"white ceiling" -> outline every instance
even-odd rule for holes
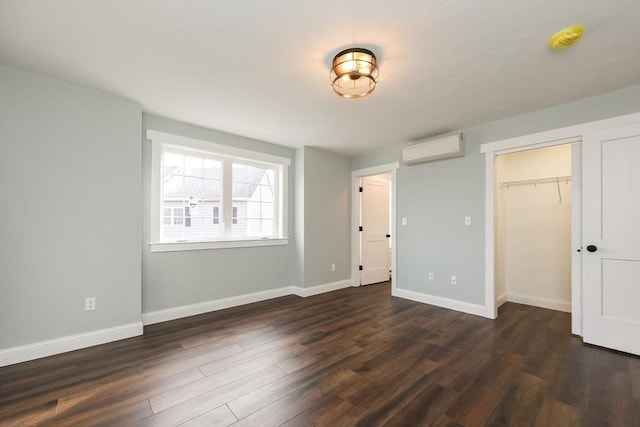
[[[607,0],[405,1],[243,1],[239,0],[183,1],[20,1],[0,0],[0,63],[118,94],[139,101],[145,111],[190,123],[292,147],[311,145],[353,156],[386,145],[445,132],[578,99],[640,83],[640,1]],[[329,66],[337,51],[354,45],[374,50],[379,60],[380,81],[373,95],[362,99],[341,99],[329,87]],[[552,51],[545,43],[556,31],[574,24],[584,25],[586,31],[580,43],[565,51]]]

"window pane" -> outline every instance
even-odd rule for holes
[[[241,182],[246,183],[247,181],[247,167],[248,166],[235,163],[234,163],[232,167],[232,170],[233,182]]]
[[[199,215],[191,217],[191,227],[185,228],[185,237],[192,240],[201,239],[208,239],[217,238],[221,236],[220,224],[214,224],[212,216],[205,216]],[[202,209],[198,211],[203,213],[207,209]]]
[[[173,216],[174,214],[173,220],[173,224],[176,225],[181,225],[184,223],[183,219],[183,208],[181,207],[179,208],[174,208],[173,211]]]
[[[262,220],[261,223],[261,236],[270,236],[274,234],[273,225],[273,220]]]
[[[213,207],[213,224],[219,224],[219,207],[215,206],[217,207]]]
[[[271,185],[275,185],[276,181],[276,174],[274,170],[273,169],[269,169],[266,174],[265,177],[263,184],[265,183]]]
[[[182,174],[184,163],[184,157],[183,155],[167,152],[165,152],[163,158],[164,169],[163,174]]]
[[[274,208],[272,203],[261,203],[261,213],[260,217],[263,219],[273,219],[274,217]]]
[[[235,201],[232,210],[232,236],[239,237],[246,236],[247,234],[246,203],[242,202],[236,205]]]
[[[243,183],[233,182],[233,197],[234,199],[245,198],[249,198],[250,196],[250,185],[246,183]]]
[[[237,222],[233,228],[233,235],[242,236],[253,236],[257,237],[274,234],[275,203],[275,170],[234,163],[233,168],[233,190],[234,206],[240,209]]]
[[[179,175],[165,175],[164,179],[163,190],[163,195],[165,199],[178,199],[182,200],[184,196],[184,177]]]
[[[162,238],[171,240],[186,239],[194,240],[218,238],[222,236],[222,230],[219,218],[215,223],[213,208],[215,204],[219,209],[222,193],[221,178],[222,162],[203,158],[196,155],[183,155],[172,153],[164,153],[163,197],[162,206],[164,207],[161,234]]]
[[[196,157],[189,156],[185,156],[185,170],[184,174],[187,176],[198,177],[203,177],[203,167],[204,159]]]
[[[222,166],[221,162],[208,159],[204,159],[204,170],[203,176],[206,178],[218,179],[219,181],[222,177]]]
[[[185,194],[184,194],[186,201],[192,198],[200,200],[200,199],[204,199],[203,182],[202,178],[195,178],[186,176],[184,179]]]
[[[260,197],[261,201],[266,202],[273,202],[274,200],[274,191],[273,187],[264,185],[260,186],[260,191],[261,195]]]
[[[222,235],[222,231],[219,222],[215,222],[214,213],[217,208],[219,213],[219,201],[204,200],[198,205],[196,213],[192,218],[191,231],[187,233],[187,237],[206,239],[217,238]]]
[[[260,204],[261,203],[257,202],[250,201],[246,203],[246,214],[247,218],[251,218],[258,219],[260,218]]]
[[[250,165],[247,169],[247,182],[256,184],[260,183],[266,172],[266,170],[264,169],[258,168],[251,166]]]
[[[221,184],[221,180],[207,179],[203,179],[202,198],[206,200],[220,200],[222,196]]]
[[[258,219],[248,219],[247,221],[246,234],[248,236],[259,236],[260,234],[260,220]]]

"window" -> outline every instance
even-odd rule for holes
[[[149,130],[146,136],[152,140],[152,190],[151,251],[165,251],[243,246],[260,246],[287,243],[287,226],[286,215],[288,159]]]
[[[173,207],[175,208],[167,207],[163,207],[163,225],[167,226],[178,225],[182,225],[184,216],[185,208],[179,207]]]
[[[219,224],[219,208],[220,207],[217,206],[213,207],[213,224]]]
[[[188,206],[184,208],[184,226],[186,227],[190,227],[191,225],[190,207]]]

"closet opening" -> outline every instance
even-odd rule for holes
[[[572,271],[574,258],[572,252],[572,232],[573,204],[581,201],[575,200],[574,177],[577,173],[576,158],[579,154],[579,147],[572,147],[578,143],[557,145],[502,154],[495,157],[495,294],[498,307],[507,301],[572,313]]]

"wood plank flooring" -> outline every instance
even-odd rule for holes
[[[640,358],[589,346],[570,334],[570,314],[510,303],[503,305],[496,321],[391,297],[389,283],[337,291],[304,299],[291,296],[146,327],[143,336],[7,367],[0,368],[0,425],[23,425],[248,426],[379,426],[640,426]]]

